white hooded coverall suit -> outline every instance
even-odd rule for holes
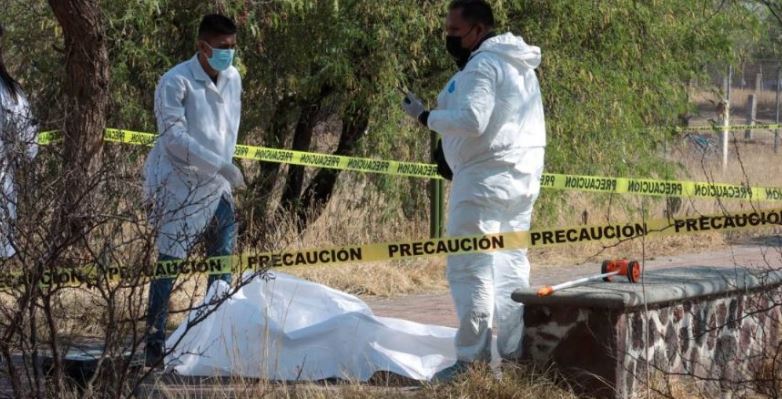
[[[2,184],[2,195],[0,199],[0,258],[8,258],[14,256],[16,251],[12,243],[13,237],[13,228],[16,218],[17,189],[14,182],[14,176],[16,167],[21,161],[33,159],[37,153],[37,125],[33,116],[28,102],[23,92],[18,88],[16,99],[4,83],[0,80],[0,180]]]
[[[447,232],[449,236],[461,236],[530,230],[533,205],[539,194],[546,142],[544,115],[540,89],[535,70],[541,60],[540,48],[526,44],[521,37],[508,33],[485,40],[472,55],[465,68],[455,74],[438,97],[436,108],[430,112],[427,123],[429,128],[442,135],[445,157],[454,174],[449,201]],[[523,327],[523,306],[511,300],[513,290],[529,286],[529,265],[526,249],[500,252],[448,256],[447,275],[460,324],[456,336],[457,358],[462,361],[490,361],[491,355],[492,321],[498,329],[498,351],[503,358],[512,359],[520,356]]]

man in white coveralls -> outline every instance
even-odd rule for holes
[[[155,114],[160,135],[145,163],[145,193],[152,208],[150,219],[157,232],[157,244],[160,260],[184,259],[198,238],[205,238],[207,256],[229,255],[233,252],[236,230],[232,190],[245,186],[241,172],[232,162],[239,127],[241,104],[241,79],[237,69],[232,66],[236,44],[236,25],[227,17],[215,14],[204,17],[199,26],[196,56],[167,71],[158,84],[155,96]],[[154,279],[150,285],[147,331],[146,361],[149,366],[160,366],[165,350],[165,325],[168,313],[168,302],[175,279]],[[230,282],[230,274],[209,277],[209,284],[219,278]]]
[[[526,44],[522,38],[509,33],[498,35],[493,32],[494,19],[491,7],[484,0],[456,0],[451,2],[446,21],[446,47],[460,69],[448,82],[437,98],[437,107],[429,111],[413,93],[408,93],[402,104],[404,111],[430,129],[442,135],[445,158],[454,175],[449,202],[447,232],[449,236],[464,236],[529,230],[533,205],[539,194],[546,141],[543,105],[535,69],[541,62],[540,48]],[[526,249],[500,252],[448,256],[447,275],[459,322],[455,342],[458,362],[434,375],[433,382],[447,382],[464,373],[472,363],[491,361],[492,323],[498,328],[498,350],[503,359],[511,360],[520,357],[523,326],[523,306],[511,300],[513,290],[528,286],[530,269]]]

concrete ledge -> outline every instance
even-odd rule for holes
[[[756,383],[767,374],[768,365],[777,362],[782,320],[782,273],[742,268],[722,268],[695,266],[652,271],[648,273],[644,285],[626,282],[600,283],[591,286],[566,290],[546,298],[539,298],[533,290],[516,291],[512,298],[525,304],[522,360],[558,369],[576,392],[592,397],[607,398],[628,398],[643,397],[647,386],[662,387],[661,382],[676,384],[676,379],[687,378],[703,397],[742,397],[766,389]],[[650,306],[643,307],[644,297]]]
[[[513,300],[529,305],[556,306],[576,306],[582,308],[623,309],[636,308],[644,305],[644,297],[647,305],[658,305],[690,299],[741,292],[745,292],[782,285],[782,272],[739,268],[725,268],[701,266],[650,271],[644,274],[643,283],[631,284],[622,277],[615,277],[614,282],[608,283],[602,282],[560,291],[549,297],[537,297],[537,289],[524,289],[515,291],[512,295]]]

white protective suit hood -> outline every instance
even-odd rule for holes
[[[511,33],[506,33],[486,40],[473,54],[473,56],[483,52],[492,53],[508,62],[521,71],[528,69],[535,69],[541,64],[541,51],[539,47],[528,45],[521,36],[516,36]]]
[[[546,146],[545,123],[541,92],[535,70],[541,63],[541,49],[527,44],[522,38],[511,33],[505,33],[488,39],[474,52],[465,67],[451,78],[438,97],[437,107],[430,112],[427,126],[443,136],[443,146],[445,157],[455,175],[467,169],[476,169],[489,174],[506,169],[509,164],[518,164],[519,149],[542,147]]]

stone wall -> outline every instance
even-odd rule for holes
[[[599,397],[632,397],[652,386],[663,391],[668,389],[665,383],[674,381],[691,383],[693,396],[724,397],[764,388],[759,382],[779,349],[780,321],[782,317],[782,299],[779,279],[758,278],[749,283],[744,277],[738,282],[730,277],[710,275],[713,279],[724,278],[724,284],[688,286],[689,282],[679,280],[683,290],[671,290],[671,281],[662,270],[660,275],[647,276],[646,292],[639,298],[636,291],[639,287],[628,284],[602,283],[587,290],[577,290],[558,298],[531,298],[528,292],[514,294],[514,300],[526,299],[524,350],[526,360],[556,366],[578,392]],[[655,293],[655,287],[662,289],[666,294]]]
[[[625,323],[624,346],[624,367],[624,392],[633,392],[637,386],[636,381],[646,381],[646,366],[665,374],[678,374],[693,377],[705,395],[711,397],[754,389],[758,379],[762,377],[763,369],[778,353],[781,308],[778,295],[768,291],[756,292],[688,301],[658,308],[646,312],[640,309],[624,314],[620,323]]]

